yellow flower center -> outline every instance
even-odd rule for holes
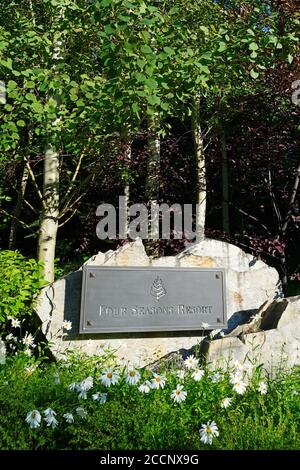
[[[180,395],[181,391],[180,393],[180,390],[176,390],[176,394],[177,396]]]
[[[206,428],[206,433],[208,434],[212,434],[212,430],[208,425]]]
[[[110,371],[108,374],[107,372],[107,378],[111,379],[113,375]]]
[[[129,375],[132,377],[136,376],[135,375],[135,371],[130,371]]]
[[[160,377],[156,377],[155,381],[156,379],[156,382],[160,382],[161,381]]]

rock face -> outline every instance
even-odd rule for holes
[[[202,352],[206,354],[207,363],[213,368],[226,366],[229,362],[237,360],[241,362],[249,361],[256,364],[262,364],[265,371],[271,374],[275,374],[279,367],[287,369],[300,364],[300,296],[296,296],[285,299],[279,299],[272,302],[268,302],[264,304],[255,316],[250,323],[238,327],[227,336],[221,339],[214,340],[206,344],[206,350],[202,347]]]
[[[278,297],[278,275],[277,271],[231,244],[210,239],[206,239],[191,246],[177,256],[165,257],[151,260],[147,255],[141,240],[137,240],[121,247],[117,250],[97,254],[84,264],[100,266],[130,266],[199,267],[226,268],[226,276],[228,332],[241,323],[245,322],[263,303]],[[141,366],[154,361],[172,352],[183,348],[187,350],[204,339],[198,332],[142,334],[102,335],[79,335],[79,324],[82,272],[80,268],[43,289],[37,303],[36,310],[42,324],[42,329],[48,341],[51,341],[51,349],[54,355],[61,355],[65,349],[74,348],[79,348],[90,354],[97,353],[98,349],[108,344],[112,346],[120,360]],[[62,339],[62,324],[64,320],[72,321],[72,328]]]

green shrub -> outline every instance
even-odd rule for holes
[[[4,322],[8,316],[14,317],[19,316],[23,316],[29,313],[31,308],[34,295],[37,294],[41,285],[41,279],[42,265],[33,259],[26,258],[17,251],[2,250],[0,253],[0,322]]]

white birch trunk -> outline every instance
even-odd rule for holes
[[[130,185],[129,181],[126,181],[124,187],[124,207],[122,208],[124,211],[124,234],[126,239],[128,237],[129,225],[129,214],[130,192]],[[132,143],[130,134],[130,130],[128,126],[125,126],[121,134],[121,138],[124,145],[124,158],[126,162],[130,163],[132,156]]]
[[[149,155],[147,172],[146,191],[146,195],[150,203],[157,203],[159,199],[159,184],[160,162],[160,137],[158,131],[158,118],[155,114],[148,117],[148,145]]]
[[[44,207],[40,223],[38,247],[38,259],[44,263],[44,279],[50,283],[54,281],[54,271],[56,242],[58,229],[59,211],[60,198],[59,195],[59,184],[60,160],[58,151],[53,144],[48,143],[45,149],[43,183],[43,197]],[[53,68],[55,70],[57,61],[61,58],[62,45],[62,41],[59,33],[55,35],[53,43],[53,53],[52,58],[54,63]],[[57,26],[64,16],[64,10],[62,9],[59,14],[57,20]],[[56,106],[58,109],[60,102],[59,95],[52,98],[56,101]],[[59,121],[59,117],[51,124],[55,127]]]
[[[206,177],[205,160],[204,143],[200,120],[200,95],[196,94],[193,99],[192,112],[192,130],[196,163],[197,186],[196,211],[196,236],[197,240],[204,239],[205,235],[206,206]]]
[[[38,252],[38,259],[44,263],[44,277],[49,282],[54,282],[54,266],[56,242],[58,228],[59,206],[59,154],[50,144],[46,149],[45,153],[44,164],[43,187],[43,195],[46,206],[43,211],[40,226]]]

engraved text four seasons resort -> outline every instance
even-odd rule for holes
[[[212,313],[212,305],[206,306],[195,306],[179,304],[180,305],[172,306],[118,306],[100,305],[99,312],[99,316],[133,316],[156,315],[173,315],[171,314],[183,315],[204,314],[204,315]]]

